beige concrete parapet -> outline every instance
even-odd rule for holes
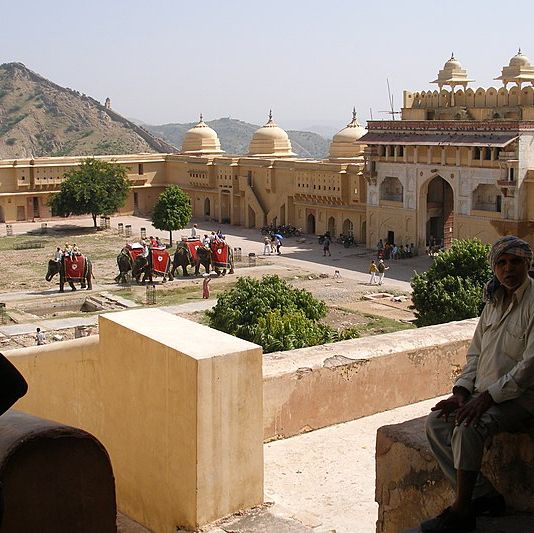
[[[307,431],[354,419],[437,396],[450,390],[454,377],[464,364],[466,351],[477,323],[476,319],[463,321],[346,341],[287,352],[278,352],[264,355],[264,439],[269,440],[287,437]]]
[[[29,394],[16,405],[18,409],[85,429],[99,438],[110,454],[116,480],[119,510],[156,532],[173,533],[177,526],[194,528],[236,511],[263,503],[262,360],[261,347],[155,309],[142,309],[100,315],[99,335],[50,345],[16,350],[6,353],[29,382]]]

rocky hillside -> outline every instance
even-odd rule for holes
[[[176,152],[176,148],[164,141],[156,138],[144,129],[104,106],[96,100],[77,91],[59,86],[28,69],[21,63],[0,64],[0,158],[15,158],[45,156],[119,154],[146,152]]]
[[[234,119],[226,118],[220,118],[206,123],[217,132],[221,143],[221,147],[226,153],[239,155],[247,153],[250,142],[254,133],[260,126]],[[330,141],[317,134],[312,132],[295,131],[287,130],[291,142],[293,151],[302,157],[324,158],[328,155]],[[145,125],[143,126],[155,135],[164,139],[175,146],[181,147],[185,133],[196,124],[193,123],[183,124]]]

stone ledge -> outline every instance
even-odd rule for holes
[[[426,416],[400,424],[385,426],[377,431],[376,458],[376,486],[375,499],[379,505],[376,533],[397,533],[418,524],[429,517],[436,515],[449,505],[453,497],[452,491],[432,455],[425,436],[424,426]],[[534,437],[528,433],[505,434],[496,436],[484,458],[483,472],[505,497],[509,507],[522,512],[534,512]],[[534,530],[534,517],[526,515],[531,524],[529,529],[512,529],[508,526],[504,527],[505,522],[495,524],[502,527],[494,531],[521,531]],[[493,529],[484,529],[479,531],[493,531]],[[518,515],[514,520],[520,520]]]
[[[477,322],[476,318],[463,321],[385,334],[378,337],[366,337],[285,352],[266,354],[263,361],[264,399],[264,437],[266,441],[288,437],[308,431],[355,419],[444,394],[450,390],[457,374],[465,363],[465,355]],[[384,388],[384,380],[389,383]]]

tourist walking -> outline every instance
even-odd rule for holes
[[[209,286],[209,284],[212,278],[211,278],[210,274],[206,273],[204,274],[203,287],[202,285],[203,290],[202,295],[203,299],[208,299],[210,295]]]
[[[43,333],[39,327],[37,327],[35,337],[36,345],[42,345],[46,344],[46,338],[44,332]]]
[[[369,284],[373,285],[375,283],[376,277],[377,272],[378,274],[378,269],[376,264],[374,260],[372,260],[370,265],[369,268],[370,279]]]
[[[378,271],[378,285],[382,285],[384,277],[385,271],[389,269],[389,267],[384,265],[384,260],[380,259],[377,267]]]
[[[193,224],[193,227],[191,229],[191,236],[192,238],[196,238],[197,236],[197,224]]]
[[[323,255],[326,256],[326,255],[331,256],[330,248],[331,240],[330,242],[330,237],[327,235],[325,235],[323,242]]]
[[[279,235],[275,235],[275,239],[276,253],[279,255],[281,255],[280,247],[282,246],[282,241]]]
[[[264,246],[263,255],[270,255],[271,253],[271,242],[268,236],[265,236],[264,239]]]

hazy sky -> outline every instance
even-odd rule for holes
[[[260,1],[166,0],[48,0],[1,0],[0,63],[18,61],[56,83],[79,90],[103,102],[109,95],[113,108],[125,115],[151,123],[192,122],[202,111],[206,120],[228,116],[263,125],[270,107],[279,126],[290,128],[329,123],[338,129],[348,122],[354,105],[362,122],[368,119],[371,107],[375,119],[388,116],[379,112],[389,109],[386,78],[390,80],[396,106],[400,108],[403,89],[426,90],[453,50],[477,86],[489,86],[519,48],[534,61],[533,0],[501,2],[490,0],[439,1],[277,0]]]

